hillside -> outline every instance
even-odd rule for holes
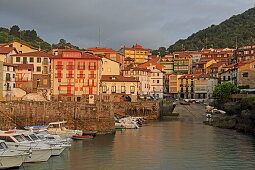
[[[38,36],[36,31],[34,30],[20,30],[19,26],[15,25],[10,28],[11,29],[0,27],[0,43],[6,43],[15,40],[21,41],[26,43],[34,47],[39,49],[39,48],[44,51],[48,51],[52,49],[53,48],[57,48],[61,49],[68,48],[74,48],[79,49],[79,47],[75,46],[70,43],[66,42],[66,40],[62,39],[60,39],[59,43],[55,44],[51,44],[45,41]]]
[[[175,43],[169,47],[169,51],[192,50],[200,50],[203,48],[223,48],[227,47],[231,48],[235,48],[237,43],[238,47],[252,43],[251,42],[255,43],[255,8],[252,8],[239,15],[235,15],[223,22],[218,25],[213,25],[203,30],[198,31],[198,32],[193,34],[185,40],[180,40]]]

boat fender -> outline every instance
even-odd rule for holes
[[[28,152],[29,154],[29,158],[33,157],[32,156],[32,148],[29,148]]]

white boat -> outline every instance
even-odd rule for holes
[[[29,153],[20,151],[12,150],[9,149],[5,142],[6,141],[0,140],[0,169],[12,168],[16,167],[20,167],[25,160],[27,156],[28,158]]]
[[[82,135],[82,130],[74,130],[68,129],[65,127],[66,121],[58,121],[60,122],[55,122],[49,123],[49,125],[47,129],[49,133],[54,135],[58,135],[63,138],[70,138],[74,135]]]
[[[138,123],[137,123],[136,119],[135,119],[131,117],[125,117],[127,118],[122,118],[118,120],[115,124],[115,127],[122,127],[124,129],[138,129],[139,127]]]
[[[7,145],[10,149],[19,151],[28,152],[31,154],[30,156],[26,158],[24,162],[42,162],[46,161],[50,158],[52,151],[52,149],[48,146],[44,144],[39,143],[37,142],[29,141],[21,134],[15,132],[17,131],[0,131],[0,140],[5,140]]]
[[[16,133],[18,133],[24,135],[25,138],[29,141],[37,143],[40,143],[40,145],[45,145],[47,147],[49,146],[51,149],[51,154],[52,152],[51,156],[58,156],[64,151],[65,147],[63,147],[62,148],[61,143],[49,143],[39,138],[37,134],[31,131],[21,130],[16,130],[15,128]]]

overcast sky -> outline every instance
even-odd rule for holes
[[[99,45],[99,27],[101,34],[101,47],[106,47],[118,49],[122,46],[131,46],[136,43],[140,44],[145,48],[156,49],[161,46],[168,47],[176,41],[180,39],[186,38],[193,33],[205,28],[213,24],[217,24],[232,16],[243,12],[255,6],[255,0],[0,0],[0,27],[9,27],[16,24],[22,29],[35,29],[41,38],[51,43],[57,43],[62,37],[69,42],[82,48],[95,47]]]

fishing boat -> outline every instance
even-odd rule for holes
[[[73,140],[82,140],[93,139],[94,137],[90,135],[75,135],[71,137]]]
[[[20,167],[26,158],[27,157],[29,156],[29,153],[21,151],[14,150],[10,150],[6,144],[5,141],[1,140],[0,141],[0,169],[4,169],[11,168]]]
[[[68,129],[65,127],[66,121],[58,121],[60,122],[55,122],[49,123],[48,129],[47,127],[48,132],[54,135],[58,135],[62,137],[63,138],[69,138],[73,136],[74,135],[82,135],[82,131],[80,130],[76,130]]]
[[[86,131],[81,134],[84,135],[93,136],[95,138],[97,134],[97,132],[95,131]]]

